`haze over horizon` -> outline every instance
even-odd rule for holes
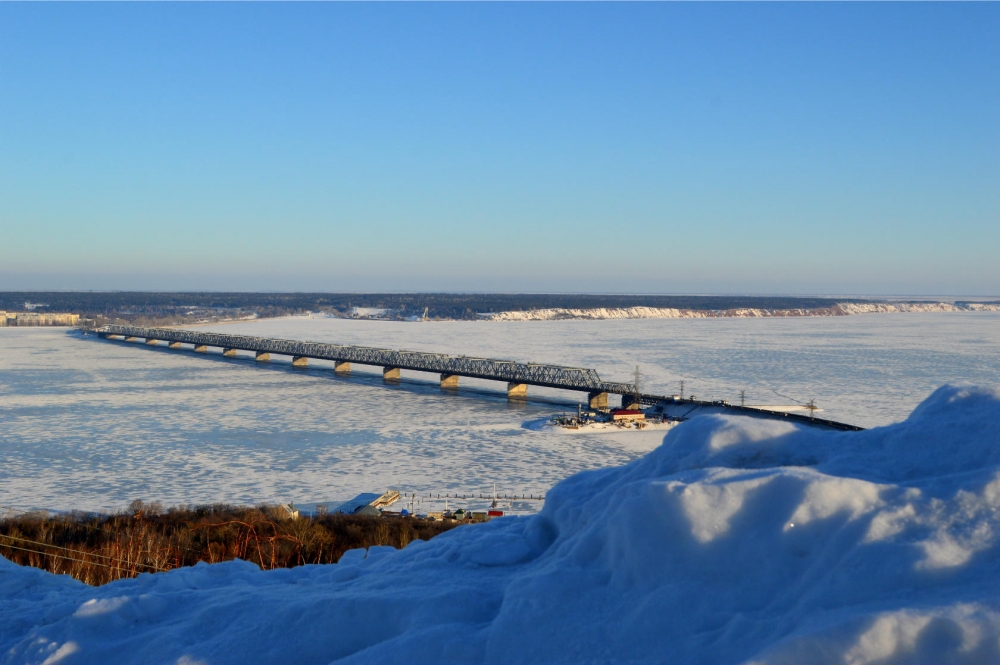
[[[994,4],[220,4],[0,4],[0,290],[369,291],[906,295],[1000,294],[1000,125],[1000,5]]]
[[[0,293],[44,294],[49,293],[145,293],[208,294],[217,293],[268,294],[328,294],[389,295],[400,294],[419,295],[423,294],[514,295],[542,295],[638,297],[703,297],[707,298],[726,297],[766,298],[774,297],[791,298],[807,298],[877,300],[883,299],[892,300],[906,299],[936,301],[959,301],[967,299],[1000,299],[1000,295],[993,293],[935,294],[913,293],[879,293],[861,294],[839,293],[784,293],[720,292],[712,293],[613,291],[539,291],[522,290],[498,291],[452,289],[448,290],[394,290],[384,289],[345,291],[333,291],[260,289],[256,290],[190,289],[167,290],[161,289],[44,289],[3,289]]]

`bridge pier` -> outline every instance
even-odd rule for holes
[[[270,355],[268,352],[258,351],[255,356],[255,360],[259,362],[270,362]]]
[[[622,395],[622,403],[621,408],[625,410],[641,410],[641,405],[634,395]]]
[[[123,339],[122,336],[118,335],[110,334],[105,334],[101,333],[103,334],[98,334],[102,337],[109,340],[118,340]]]
[[[528,385],[524,383],[510,382],[508,384],[507,391],[508,399],[526,399],[528,390]]]
[[[124,338],[125,343],[126,342],[135,342],[139,339],[136,337],[132,337],[128,336]]]
[[[222,355],[225,357],[237,357],[238,354],[237,349],[231,348],[224,348]]]
[[[208,347],[207,345],[203,345],[195,344],[193,348],[194,352],[203,353],[207,353],[208,351]]]
[[[181,342],[170,342],[169,341],[168,348],[173,349],[180,349],[183,347],[182,346]]]
[[[395,367],[383,367],[383,377],[384,381],[393,382],[399,382],[401,377],[400,373],[400,369]]]
[[[304,356],[293,356],[292,363],[292,368],[308,368],[308,357]]]
[[[159,340],[151,338],[147,338],[145,341],[145,344],[150,345],[158,345],[159,341]]]
[[[335,361],[334,372],[338,374],[350,374],[351,370],[351,363],[346,361]]]
[[[458,390],[459,386],[459,375],[443,373],[440,376],[440,387],[444,389]]]
[[[592,391],[588,395],[588,404],[590,409],[599,410],[607,410],[609,407],[609,396],[607,392]]]

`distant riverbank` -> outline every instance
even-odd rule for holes
[[[557,308],[489,313],[480,315],[484,321],[538,321],[561,320],[649,319],[701,318],[748,318],[822,316],[841,316],[880,313],[1000,311],[1000,303],[945,302],[899,303],[883,303],[875,302],[865,303],[851,302],[836,304],[830,307],[784,309],[738,308],[715,310],[703,310],[645,307],[573,309]]]

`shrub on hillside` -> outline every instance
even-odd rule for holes
[[[334,563],[348,550],[382,544],[400,548],[417,539],[425,540],[454,527],[455,523],[425,521],[406,517],[377,517],[331,514],[292,519],[283,508],[271,506],[245,507],[221,504],[163,509],[161,505],[134,502],[127,512],[112,515],[28,513],[0,519],[0,553],[13,562],[71,576],[93,586],[145,572],[158,572],[202,562],[216,563],[237,558],[253,562],[264,569],[284,568],[307,564]]]

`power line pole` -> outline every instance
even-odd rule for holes
[[[684,382],[682,379],[680,382],[680,397],[683,401],[684,397]]]
[[[741,407],[745,405],[745,401],[746,393],[745,389],[740,391]]]
[[[638,397],[641,391],[641,380],[643,375],[641,373],[638,364],[635,368],[634,377],[634,387],[635,391],[636,401],[638,401]]]

